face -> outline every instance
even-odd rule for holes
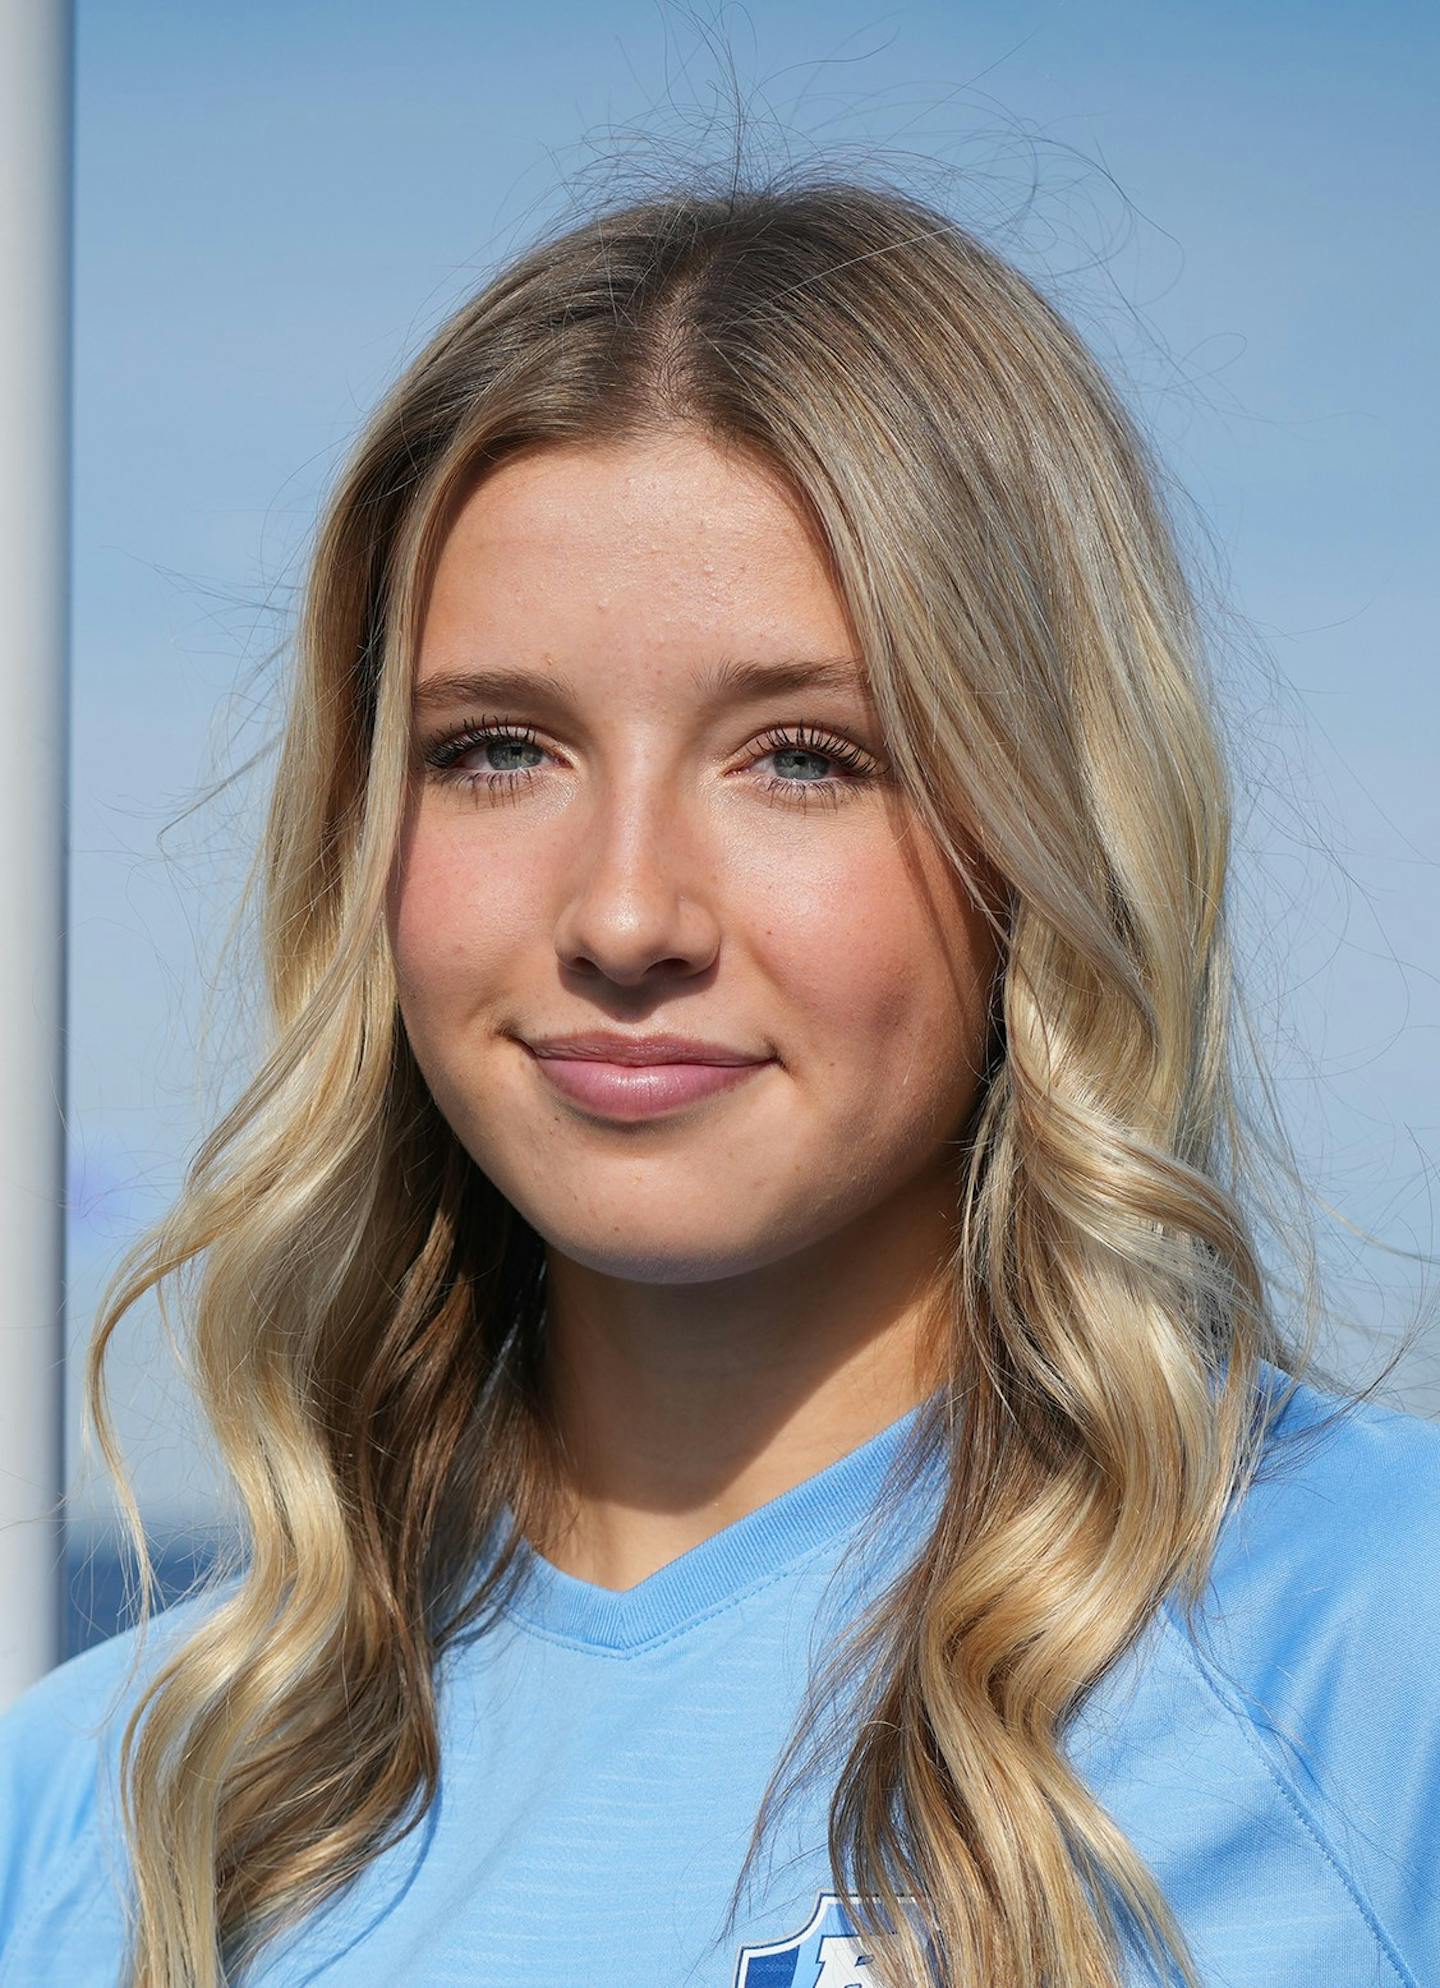
[[[552,1248],[573,1262],[624,1280],[684,1283],[741,1275],[836,1238],[880,1209],[932,1208],[975,1095],[995,953],[987,924],[911,815],[892,779],[844,610],[802,516],[771,473],[698,437],[672,435],[623,446],[544,448],[493,470],[460,507],[437,563],[415,672],[415,779],[387,907],[402,1019],[438,1107],[474,1160]],[[745,1065],[661,1063],[617,1070],[608,1057],[536,1054],[555,1038],[595,1034],[689,1037]],[[775,673],[825,662],[829,673],[808,683]]]

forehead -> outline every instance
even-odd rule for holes
[[[758,669],[815,667],[814,683],[836,688],[864,686],[852,633],[822,546],[799,505],[768,466],[687,435],[632,444],[537,449],[491,472],[462,499],[443,543],[427,599],[416,677],[417,697],[437,696],[443,679],[484,664],[518,663],[543,670],[560,690],[566,678],[589,679],[593,666],[691,678],[708,694],[722,695],[758,685]]]
[[[697,434],[682,431],[622,443],[548,445],[527,449],[485,474],[463,499],[449,534],[450,548],[478,555],[493,546],[563,547],[570,550],[608,546],[640,525],[651,536],[680,551],[698,541],[718,547],[778,535],[788,548],[813,551],[801,505],[774,467],[754,454],[720,446]]]

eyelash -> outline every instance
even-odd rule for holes
[[[847,740],[804,724],[770,729],[757,740],[765,753],[791,751],[826,758],[847,769],[842,776],[802,782],[769,776],[762,784],[765,790],[793,805],[808,806],[818,800],[834,805],[846,798],[844,790],[864,784],[876,776],[870,756]],[[487,718],[467,721],[462,729],[433,741],[422,752],[428,777],[441,785],[468,789],[473,795],[517,793],[534,779],[537,768],[456,772],[454,763],[478,745],[487,745],[498,739],[527,746],[541,746],[532,726]]]

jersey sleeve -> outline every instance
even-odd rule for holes
[[[119,1862],[113,1795],[120,1740],[130,1711],[176,1639],[212,1598],[201,1594],[160,1613],[151,1620],[136,1664],[137,1630],[123,1631],[66,1660],[30,1686],[0,1715],[0,1988],[11,1988],[16,1955],[45,1951],[44,1915],[52,1914],[58,1925],[83,1908],[93,1890],[118,1876]]]
[[[54,1669],[23,1692],[0,1717],[0,1963],[14,1951],[34,1910],[71,1874],[93,1861],[97,1850],[96,1811],[100,1737],[90,1735],[91,1723],[102,1720],[109,1689],[123,1672],[118,1652],[99,1644]]]
[[[1300,1450],[1277,1458],[1277,1474],[1255,1486],[1216,1563],[1207,1629],[1217,1688],[1254,1727],[1290,1804],[1347,1887],[1403,1983],[1440,1983],[1440,1427],[1417,1416],[1363,1401],[1335,1426],[1314,1436],[1299,1427]]]

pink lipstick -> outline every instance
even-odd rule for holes
[[[679,1110],[738,1085],[774,1060],[715,1043],[669,1034],[639,1037],[600,1031],[571,1036],[527,1039],[524,1043],[544,1080],[566,1098],[597,1114],[626,1121],[640,1120]]]

